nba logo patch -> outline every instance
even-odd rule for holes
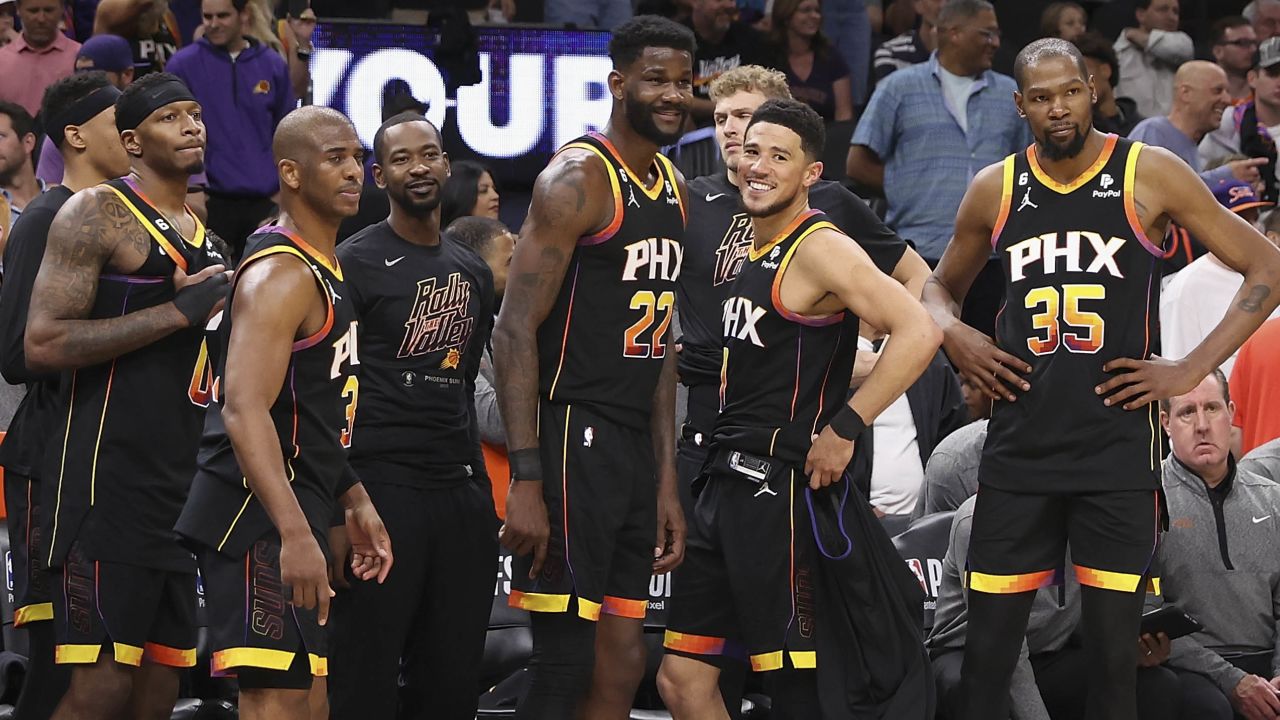
[[[271,87],[269,81],[264,79],[258,82],[253,89],[253,93],[258,94],[269,94]]]
[[[594,431],[592,427],[589,426],[584,429],[583,438],[583,447],[591,447],[594,439]]]
[[[920,559],[912,558],[907,560],[908,566],[917,577],[922,589],[927,593],[928,589],[926,582],[925,575]]]

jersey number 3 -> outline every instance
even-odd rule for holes
[[[644,310],[644,316],[624,332],[624,356],[630,358],[663,358],[665,354],[665,335],[669,327],[675,299],[673,291],[666,291],[657,296],[653,291],[642,290],[635,293],[630,302],[630,310]],[[653,328],[652,335],[648,333]]]
[[[1105,323],[1098,313],[1081,310],[1080,305],[1081,301],[1106,299],[1106,288],[1097,284],[1067,284],[1062,286],[1061,293],[1057,288],[1048,286],[1037,288],[1028,292],[1025,297],[1025,309],[1032,310],[1043,306],[1043,310],[1032,315],[1032,327],[1040,334],[1027,338],[1027,347],[1037,356],[1053,354],[1062,343],[1072,353],[1095,354],[1103,347]],[[1072,329],[1062,330],[1064,324]]]

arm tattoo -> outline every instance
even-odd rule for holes
[[[1237,307],[1243,311],[1253,313],[1258,312],[1262,307],[1263,302],[1267,299],[1271,292],[1271,288],[1267,285],[1259,284],[1253,286],[1245,297],[1239,302]]]

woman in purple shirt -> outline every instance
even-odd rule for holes
[[[852,84],[849,67],[821,32],[822,14],[819,0],[775,0],[772,11],[772,39],[786,60],[782,68],[786,74],[793,96],[808,104],[828,122],[853,120]]]

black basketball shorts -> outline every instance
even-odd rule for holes
[[[20,627],[33,622],[50,620],[54,617],[51,591],[52,577],[37,559],[43,557],[39,517],[40,509],[40,487],[28,478],[16,473],[5,473],[4,491],[8,517],[10,545],[10,561],[8,569],[12,596],[11,605],[14,609],[13,626]]]
[[[58,664],[91,664],[97,662],[104,647],[113,654],[116,662],[138,667],[145,661],[178,668],[194,667],[196,657],[196,575],[113,562],[88,560],[79,541],[72,544],[62,568],[61,587],[54,595],[55,659]]]
[[[533,554],[513,557],[510,606],[538,612],[576,612],[581,617],[595,622],[602,613],[642,620],[647,609],[657,527],[657,491],[651,433],[610,421],[588,406],[579,404],[559,405],[543,401],[539,413],[539,441],[543,472],[543,493],[550,522],[550,537],[543,569],[535,580],[528,579]]]
[[[804,498],[804,474],[778,460],[719,449],[704,475],[705,481],[693,511],[684,561],[672,578],[671,610],[664,641],[666,651],[718,665],[725,659],[749,660],[754,671],[778,670],[786,665],[799,669],[816,668],[816,571],[817,553],[809,510]]]
[[[211,651],[211,671],[214,676],[239,676],[241,686],[293,689],[310,687],[311,676],[327,676],[327,635],[318,622],[318,610],[294,607],[286,596],[281,578],[279,562],[281,543],[274,529],[252,544],[244,555],[233,558],[205,547],[200,554],[200,564],[206,596]]]
[[[971,590],[993,594],[1007,594],[1031,591],[1060,582],[1068,542],[1075,573],[1081,585],[1129,593],[1137,591],[1143,578],[1148,574],[1157,544],[1162,500],[1159,492],[1142,490],[1071,494],[1035,494],[1011,492],[980,484],[975,505],[965,580]]]

